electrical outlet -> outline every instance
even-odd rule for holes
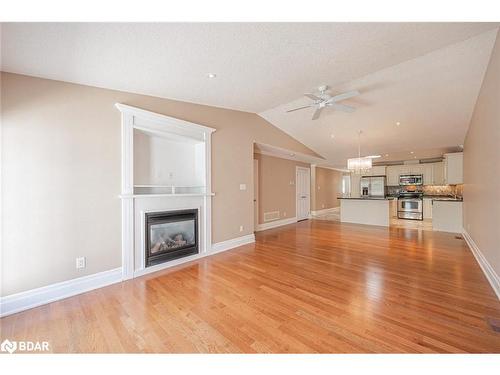
[[[241,191],[245,191],[247,188],[246,184],[240,184],[240,189]]]
[[[320,186],[318,186],[317,189],[320,190]]]
[[[239,227],[239,231],[242,232],[244,228],[242,225]]]
[[[286,212],[283,212],[283,216],[286,217]]]
[[[76,267],[77,269],[81,269],[86,267],[86,258],[84,257],[80,257],[76,258]]]
[[[322,208],[325,208],[325,204],[322,204]]]

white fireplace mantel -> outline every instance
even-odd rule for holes
[[[207,255],[212,250],[211,233],[211,199],[214,194],[211,190],[211,135],[215,129],[123,104],[117,102],[116,106],[121,113],[121,151],[122,155],[121,172],[122,230],[122,279],[128,279],[164,268],[180,262],[168,263],[146,269],[138,260],[137,251],[143,251],[142,242],[137,238],[140,232],[137,226],[141,224],[140,216],[144,214],[144,206],[151,210],[183,207],[187,204],[198,207],[200,215],[199,220],[202,235],[200,242],[200,254],[195,257],[187,257],[186,260]],[[204,144],[205,171],[204,176],[204,185],[205,191],[199,193],[177,194],[135,194],[134,189],[134,129],[147,132],[152,135],[174,139],[181,139]]]

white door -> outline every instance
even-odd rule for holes
[[[259,191],[258,187],[259,185],[259,177],[258,179],[259,173],[258,169],[259,165],[258,160],[254,159],[254,201],[253,199],[254,205],[254,231],[257,231],[259,219],[258,201]]]
[[[296,167],[296,192],[297,196],[296,211],[297,220],[303,220],[309,218],[310,206],[310,172],[309,168]]]

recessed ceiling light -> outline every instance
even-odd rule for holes
[[[336,135],[332,134],[330,136],[332,139],[336,137],[334,136]]]
[[[414,159],[416,159],[416,156],[414,156]]]
[[[389,155],[390,154],[385,154],[385,157],[388,157]]]
[[[217,77],[218,76],[214,73],[208,73],[207,76],[208,78],[212,79]]]
[[[414,154],[413,150],[412,152],[411,150],[410,154]]]
[[[399,126],[402,124],[400,122],[396,122],[396,125]]]
[[[371,156],[366,156],[366,158],[371,158],[372,159],[379,158],[382,156],[380,155],[369,155]]]

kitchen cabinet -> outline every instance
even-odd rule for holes
[[[373,166],[368,172],[364,173],[363,172],[363,176],[385,176],[386,174],[386,167],[384,166]]]
[[[400,166],[387,166],[386,169],[386,182],[388,186],[398,186],[399,184],[399,174]]]
[[[423,201],[423,218],[426,219],[431,219],[432,217],[432,198],[424,198]]]
[[[392,199],[394,200],[390,200],[390,214],[392,218],[397,218],[398,214],[398,200],[396,199]]]
[[[354,197],[359,197],[360,195],[360,180],[361,176],[353,173],[351,173],[351,196]]]
[[[443,185],[445,184],[444,175],[444,163],[442,162],[431,163],[432,167],[432,184],[435,185]]]
[[[444,154],[444,180],[445,184],[452,184],[450,185],[459,184],[463,184],[463,152],[458,153],[450,153]]]
[[[461,233],[463,229],[462,226],[462,201],[444,201],[434,200],[432,209],[433,211],[433,220],[432,222],[433,230],[437,231],[441,231],[457,233]]]

